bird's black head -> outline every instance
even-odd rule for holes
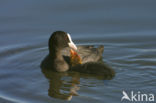
[[[75,50],[78,48],[76,46],[72,41],[70,36],[71,35],[63,31],[56,31],[53,33],[52,34],[49,40],[49,41],[48,45],[49,43],[49,50],[52,51],[56,49],[58,50],[59,48],[59,50],[65,48],[65,47],[69,47]]]

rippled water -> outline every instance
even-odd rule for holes
[[[0,103],[60,103],[69,102],[65,99],[71,100],[72,103],[78,103],[82,102],[89,103],[105,103],[103,102],[117,103],[121,103],[122,93],[123,90],[128,92],[132,91],[144,93],[152,93],[156,95],[156,46],[156,14],[155,12],[156,8],[154,0],[130,0],[132,1],[124,0],[115,1],[111,0],[100,0],[92,1],[88,0],[82,1],[74,1],[70,0],[64,1],[48,0],[43,2],[42,0],[34,1],[29,0],[25,1],[13,0],[15,1],[6,1],[0,1],[0,75]],[[40,64],[43,59],[48,53],[47,42],[50,35],[54,30],[63,30],[70,33],[75,43],[79,45],[81,44],[85,45],[90,44],[97,45],[102,43],[105,47],[103,56],[103,60],[116,71],[116,76],[111,80],[103,80],[75,74],[57,73],[46,73],[40,69]]]

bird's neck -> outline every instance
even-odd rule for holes
[[[55,48],[53,50],[49,51],[49,54],[51,58],[56,59],[63,60],[63,57],[61,53],[61,49]]]

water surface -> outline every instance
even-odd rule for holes
[[[69,99],[73,103],[78,103],[82,102],[89,103],[121,103],[122,91],[126,90],[129,94],[132,90],[136,92],[141,91],[141,93],[152,93],[156,95],[156,69],[156,46],[155,48],[156,40],[156,14],[155,12],[156,8],[154,0],[120,0],[116,1],[112,0],[100,0],[92,1],[88,0],[82,1],[75,1],[71,0],[63,1],[53,0],[41,1],[43,0],[33,1],[29,0],[25,1],[13,0],[15,1],[0,1],[0,75],[0,103],[60,103],[69,102],[64,99]],[[85,76],[81,76],[76,74],[72,74],[60,73],[62,74],[50,73],[44,76],[44,72],[40,69],[40,64],[43,59],[48,53],[47,43],[51,33],[56,30],[63,30],[70,33],[74,42],[78,45],[85,45],[90,44],[97,45],[101,44],[105,45],[104,50],[103,59],[105,63],[112,67],[116,72],[116,76],[111,80],[102,80]]]

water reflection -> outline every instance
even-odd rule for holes
[[[110,79],[110,78],[102,76],[88,74],[84,74],[77,72],[69,71],[71,72],[55,72],[49,69],[42,68],[42,72],[47,79],[49,80],[49,84],[48,95],[51,97],[69,101],[71,100],[73,96],[78,96],[78,95],[77,91],[80,90],[80,78],[95,78],[99,80],[103,80]]]
[[[54,71],[47,69],[43,69],[42,67],[42,72],[49,81],[49,84],[48,95],[52,97],[61,99],[66,100],[71,100],[72,98],[72,96],[76,96],[78,95],[77,90],[79,90],[79,86],[78,86],[80,82],[79,83],[80,78],[79,74],[75,72],[76,73],[71,73],[65,72],[61,73],[57,72],[52,72]]]

